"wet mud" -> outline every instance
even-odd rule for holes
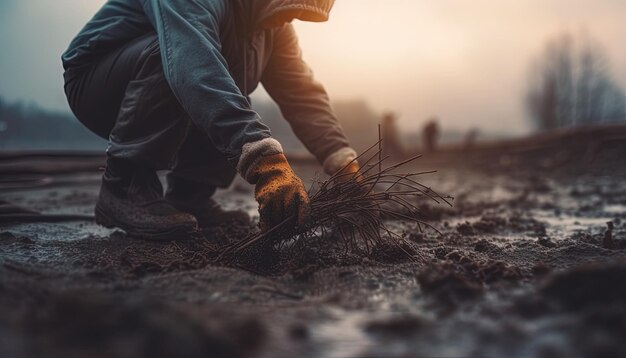
[[[449,356],[572,357],[582,356],[617,357],[626,355],[626,183],[622,176],[607,174],[547,175],[522,168],[512,172],[439,166],[439,173],[425,177],[425,184],[456,198],[452,208],[424,200],[416,201],[424,217],[440,231],[424,230],[404,221],[385,220],[386,225],[406,240],[401,247],[383,244],[366,251],[348,247],[333,235],[304,242],[288,242],[279,247],[253,247],[226,261],[220,258],[221,249],[255,231],[255,223],[229,223],[204,231],[205,238],[182,242],[152,243],[127,237],[123,232],[100,228],[91,222],[29,223],[0,223],[0,356],[55,356],[322,357],[404,357]],[[98,193],[97,173],[77,183],[0,192],[1,201],[47,213],[90,214]],[[255,208],[249,186],[238,181],[230,190],[220,192],[217,199],[227,207],[241,207],[253,213]],[[296,169],[305,178],[312,178],[315,167],[301,166]]]

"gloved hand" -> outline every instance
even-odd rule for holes
[[[359,163],[355,160],[346,166],[337,173],[336,178],[336,182],[341,183],[346,182],[351,180],[355,180],[359,182],[363,181],[364,179],[361,173],[359,172],[360,168]]]
[[[310,210],[310,205],[308,195],[301,180],[292,170],[284,154],[280,153],[260,157],[250,169],[250,173],[256,183],[255,192],[255,198],[259,204],[260,222],[261,229],[265,231],[270,229],[291,216],[295,216],[295,224],[299,226],[306,224]]]
[[[348,180],[352,177],[349,175],[344,175],[342,174],[356,173],[359,169],[359,165],[356,159],[357,158],[357,154],[355,150],[349,147],[344,147],[331,154],[324,160],[323,165],[324,171],[329,175],[334,175],[341,171],[339,179],[344,179]]]

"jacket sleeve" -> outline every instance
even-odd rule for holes
[[[139,0],[158,35],[165,76],[173,92],[196,126],[205,132],[217,149],[225,155],[233,165],[237,164],[244,144],[270,138],[269,129],[261,123],[258,114],[251,109],[248,100],[242,94],[229,73],[227,63],[220,51],[221,47],[219,30],[222,21],[227,15],[227,0]]]
[[[303,60],[295,31],[292,25],[287,24],[275,33],[274,46],[270,60],[262,78],[262,83],[272,98],[279,106],[284,117],[290,124],[294,132],[312,154],[313,153],[321,164],[334,153],[349,146],[348,141],[340,124],[331,106],[327,93],[321,84],[315,81],[312,71]]]

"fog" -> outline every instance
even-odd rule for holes
[[[479,0],[469,1],[442,0],[434,1],[400,0],[338,0],[329,22],[322,24],[296,23],[305,57],[336,102],[363,98],[377,111],[393,110],[400,115],[399,125],[408,129],[418,128],[428,116],[438,115],[445,127],[461,129],[476,127],[493,132],[522,133],[528,130],[529,124],[523,103],[529,65],[533,58],[540,54],[548,39],[564,32],[590,34],[605,47],[617,84],[626,87],[626,49],[620,39],[626,31],[626,2],[619,0],[540,0],[506,1]],[[104,1],[100,0],[1,0],[0,5],[0,97],[10,101],[34,102],[47,109],[68,111],[62,89],[60,55],[75,34]],[[264,101],[265,95],[261,92],[254,98]]]

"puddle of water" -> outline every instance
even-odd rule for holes
[[[316,326],[313,330],[313,340],[320,342],[325,342],[327,345],[323,355],[327,357],[356,357],[361,355],[371,347],[371,342],[361,328],[366,316],[363,312],[350,312],[334,308],[328,308],[331,319],[324,322]]]
[[[585,230],[593,226],[606,226],[607,221],[611,221],[611,217],[580,217],[568,215],[561,215],[557,217],[553,215],[547,215],[537,214],[535,217],[537,220],[545,222],[554,227],[564,229],[568,231],[577,230]]]
[[[510,200],[515,198],[515,193],[514,193],[510,190],[499,184],[496,184],[492,190],[490,194],[490,201],[501,201]]]
[[[578,231],[588,231],[592,229],[599,229],[606,228],[606,224],[613,219],[609,216],[593,217],[582,217],[564,214],[557,216],[550,212],[542,211],[535,211],[533,217],[538,220],[548,224],[547,229],[548,234],[558,239],[559,235],[554,234],[572,234]]]
[[[17,224],[0,228],[0,231],[6,231],[18,236],[24,236],[41,240],[75,241],[84,239],[87,237],[109,237],[115,230],[105,228],[93,223],[69,222],[64,223],[56,223],[53,230],[50,229],[52,224],[42,223]]]
[[[552,211],[538,210],[533,210],[531,217],[536,220],[547,224],[546,230],[548,235],[556,239],[563,238],[578,231],[587,231],[591,229],[601,229],[606,228],[606,223],[614,219],[610,216],[592,217],[581,217],[563,214],[556,217]],[[450,227],[454,228],[458,225],[467,222],[473,224],[481,220],[481,216],[468,217],[454,218],[449,221]],[[509,239],[532,238],[536,238],[536,235],[525,236],[519,233],[499,233],[497,238]],[[492,242],[497,245],[497,242]]]
[[[232,191],[221,191],[223,192],[218,192],[214,198],[225,210],[240,210],[244,211],[253,219],[258,219],[259,214],[258,211],[258,205],[254,198],[254,195],[251,193],[240,193]]]
[[[328,318],[313,327],[312,333],[313,340],[324,346],[321,350],[321,357],[361,357],[365,353],[374,351],[381,345],[380,337],[373,336],[365,330],[366,324],[375,321],[385,321],[405,315],[416,315],[425,319],[435,320],[435,313],[428,309],[424,309],[423,297],[418,298],[415,296],[416,282],[407,283],[402,293],[395,294],[382,292],[369,295],[369,310],[346,310],[335,307],[323,307],[323,314]],[[385,339],[385,351],[391,356],[404,356],[409,353],[407,341],[394,342]]]
[[[608,214],[621,215],[626,213],[626,205],[618,204],[612,204],[608,205],[605,205],[603,211]]]

